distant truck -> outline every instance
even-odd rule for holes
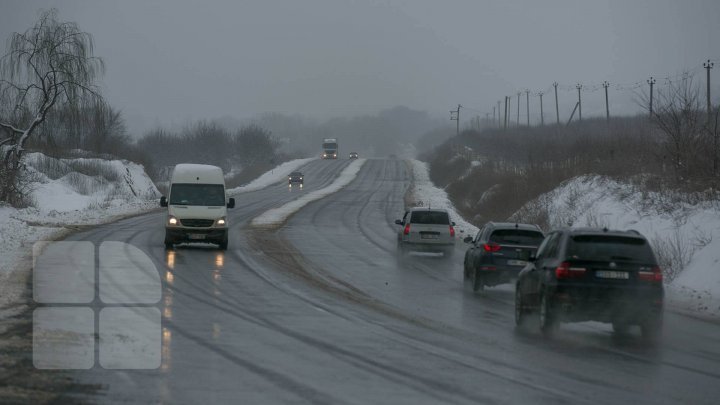
[[[160,198],[160,206],[168,208],[165,224],[165,247],[171,250],[176,243],[193,242],[215,243],[219,245],[220,249],[226,250],[228,245],[228,236],[227,209],[235,206],[234,198],[227,198],[223,173],[221,168],[209,165],[193,164],[179,164],[174,167],[171,179],[169,196]]]
[[[339,154],[338,147],[338,143],[336,138],[323,138],[322,149],[323,153],[322,154],[322,159],[337,159]]]

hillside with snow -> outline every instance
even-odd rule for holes
[[[0,246],[0,296],[3,302],[17,302],[25,282],[26,272],[12,272],[18,268],[27,268],[22,263],[30,258],[31,246],[37,241],[57,238],[79,227],[99,224],[150,210],[158,206],[159,192],[141,165],[124,160],[111,160],[84,157],[62,159],[49,157],[40,153],[28,153],[25,160],[31,183],[29,197],[33,207],[18,209],[7,206],[0,206],[0,233],[3,242]]]
[[[581,176],[566,182],[554,190],[526,204],[512,218],[519,221],[544,223],[547,228],[590,226],[624,230],[633,229],[639,231],[650,240],[663,270],[667,284],[667,297],[671,308],[716,316],[720,315],[720,202],[689,202],[681,194],[648,192],[628,183],[623,183],[601,176]]]

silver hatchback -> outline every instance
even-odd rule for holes
[[[403,218],[395,221],[396,224],[401,226],[398,232],[397,241],[398,255],[406,256],[410,251],[431,252],[443,253],[445,257],[449,257],[453,255],[455,250],[455,223],[450,220],[449,213],[445,210],[441,209],[419,208],[411,208],[405,212]]]

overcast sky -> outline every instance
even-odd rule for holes
[[[419,0],[391,1],[302,0],[154,1],[138,0],[106,1],[0,0],[0,38],[7,39],[12,32],[23,32],[34,24],[38,9],[56,7],[61,20],[75,21],[95,38],[96,55],[104,58],[108,70],[103,80],[104,94],[112,105],[122,110],[133,133],[158,125],[180,125],[198,119],[210,119],[226,115],[241,119],[265,112],[300,114],[321,119],[374,112],[400,104],[444,117],[458,102],[469,108],[462,111],[462,119],[488,112],[504,97],[525,89],[550,91],[553,80],[560,82],[561,119],[567,119],[577,98],[575,83],[583,83],[589,91],[583,94],[583,116],[604,114],[604,93],[597,86],[605,80],[610,81],[611,114],[629,114],[639,110],[628,87],[653,75],[660,78],[691,70],[704,85],[703,60],[720,58],[720,0],[581,1],[577,0],[451,1]],[[539,99],[531,93],[531,122],[539,121]],[[554,100],[545,96],[545,120],[554,119]],[[523,93],[521,107],[521,122],[525,122],[525,97]],[[720,62],[712,72],[720,84]],[[517,105],[513,99],[512,119]]]

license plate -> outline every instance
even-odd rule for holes
[[[201,240],[205,239],[206,235],[204,234],[189,234],[188,237],[189,239],[194,240]]]
[[[439,235],[435,234],[421,234],[421,238],[424,239],[438,239]]]
[[[600,278],[611,279],[629,279],[629,274],[628,272],[618,271],[596,271],[595,273],[596,277]]]
[[[513,266],[524,266],[528,263],[526,261],[518,260],[508,260],[507,263],[508,265]]]

